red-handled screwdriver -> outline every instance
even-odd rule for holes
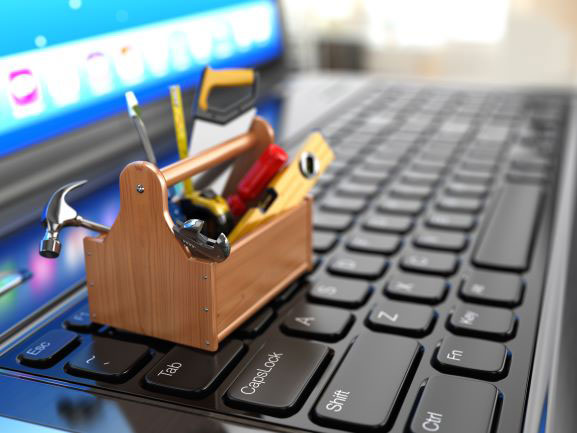
[[[236,192],[228,197],[227,200],[232,214],[236,217],[242,216],[246,211],[249,203],[259,197],[274,176],[288,160],[288,155],[281,147],[273,143],[271,143],[251,167],[238,184]]]

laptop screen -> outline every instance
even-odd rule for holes
[[[204,65],[209,64],[214,67],[258,66],[278,58],[282,50],[282,30],[277,6],[275,0],[222,0],[200,1],[167,0],[143,2],[139,0],[61,0],[56,2],[41,0],[23,0],[16,2],[6,2],[0,8],[0,27],[4,36],[0,42],[0,157],[21,150],[47,138],[64,133],[125,109],[124,92],[130,89],[136,92],[141,103],[168,96],[168,85],[179,83],[185,88],[195,84]]]

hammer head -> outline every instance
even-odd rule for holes
[[[46,230],[44,237],[41,242],[39,252],[41,256],[48,258],[55,258],[59,256],[61,248],[61,243],[59,239],[59,234],[61,229],[67,226],[73,226],[78,224],[78,213],[66,202],[66,198],[69,192],[85,184],[87,180],[83,180],[65,185],[54,192],[45,207],[42,216],[42,224]]]

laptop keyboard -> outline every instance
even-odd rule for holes
[[[0,356],[1,368],[82,387],[117,392],[126,398],[142,397],[257,424],[263,428],[319,431],[470,432],[510,432],[521,431],[546,269],[557,163],[569,100],[559,95],[474,92],[435,88],[394,86],[374,89],[362,99],[320,125],[338,157],[315,188],[314,238],[315,270],[288,288],[229,338],[216,354],[203,352],[91,323],[85,300]]]

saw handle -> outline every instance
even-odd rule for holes
[[[200,90],[198,102],[198,106],[201,110],[208,111],[208,98],[213,89],[217,87],[232,87],[253,85],[255,81],[255,72],[251,69],[230,69],[216,70],[209,67],[206,67],[203,73],[201,89]]]

